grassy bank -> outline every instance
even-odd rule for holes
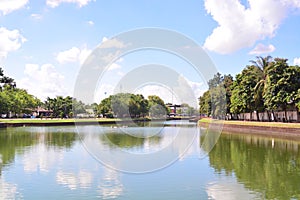
[[[265,122],[247,121],[236,121],[232,120],[228,121],[223,120],[225,121],[220,121],[220,123],[223,122],[225,126],[226,125],[237,125],[252,126],[269,127],[290,128],[300,128],[300,123],[291,123],[273,122]],[[200,120],[199,119],[199,123],[209,123],[213,120],[209,118],[204,118]],[[216,120],[215,122],[217,122]]]

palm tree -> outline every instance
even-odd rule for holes
[[[253,65],[257,66],[260,70],[258,74],[257,74],[260,79],[254,88],[255,96],[254,94],[255,106],[257,108],[256,112],[257,116],[257,120],[260,121],[259,118],[259,111],[263,111],[264,109],[263,100],[263,96],[265,92],[266,88],[266,82],[268,74],[269,67],[271,62],[272,62],[272,57],[270,56],[263,57],[261,56],[256,56],[257,60],[256,61],[252,60],[250,61]],[[270,122],[270,116],[268,112],[268,117]]]

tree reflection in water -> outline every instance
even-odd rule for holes
[[[58,129],[54,129],[42,127],[34,127],[28,128],[30,127],[23,128],[24,127],[12,128],[0,129],[0,156],[1,160],[0,165],[0,176],[3,167],[7,166],[14,161],[16,154],[22,154],[31,147],[35,146],[39,144],[44,144],[50,148],[71,148],[74,143],[77,139],[77,135],[75,131],[67,131]]]
[[[111,133],[102,134],[101,133],[100,138],[103,143],[107,144],[111,147],[117,146],[117,147],[129,149],[139,147],[143,147],[146,142],[148,142],[151,144],[158,144],[161,138],[161,136],[143,137],[142,135],[138,135],[134,136],[130,135],[120,132],[109,132]]]
[[[298,142],[247,135],[240,135],[222,134],[220,139],[213,149],[209,154],[210,165],[214,168],[217,173],[224,173],[229,176],[234,173],[238,181],[244,184],[246,188],[263,194],[263,199],[283,199],[300,198],[300,143]]]

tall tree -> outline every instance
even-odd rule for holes
[[[251,66],[247,66],[241,73],[236,75],[236,79],[233,84],[232,86],[231,107],[231,112],[237,114],[250,112],[250,120],[252,120],[252,113],[256,110],[258,109],[254,98],[255,94],[254,89],[257,83],[260,79],[261,78],[259,75],[261,71],[259,67],[252,65]]]
[[[199,102],[199,110],[200,114],[205,114],[206,116],[210,116],[211,114],[211,97],[210,92],[208,89],[206,92],[205,91],[201,97],[200,95]]]
[[[231,103],[230,99],[232,95],[232,88],[233,82],[233,78],[231,74],[227,74],[229,75],[224,75],[224,81],[223,81],[226,94],[226,113],[231,115],[230,108],[231,107]]]
[[[272,61],[272,57],[270,56],[263,57],[261,56],[256,56],[257,60],[256,61],[252,60],[250,61],[253,65],[257,66],[260,70],[257,74],[260,80],[257,83],[254,89],[255,95],[254,93],[255,107],[257,108],[256,112],[258,121],[259,119],[259,112],[261,112],[265,110],[263,96],[265,94],[266,88],[266,82],[268,74],[268,70]]]
[[[282,120],[288,120],[287,113],[287,107],[295,107],[297,104],[297,94],[300,87],[300,71],[298,66],[289,66],[286,59],[280,58],[276,58],[270,67],[268,71],[267,88],[264,97],[265,101],[265,105],[267,109],[272,111],[274,117],[277,121],[275,114],[274,116],[274,111],[279,110],[283,110],[285,113],[285,118]]]
[[[274,111],[280,109],[278,108],[286,109],[286,103],[285,105],[284,95],[286,87],[283,88],[278,85],[284,86],[278,81],[284,82],[283,76],[285,72],[286,68],[288,68],[288,66],[287,59],[277,58],[276,57],[272,63],[271,63],[267,72],[266,87],[266,88],[265,92],[263,96],[264,100],[264,106],[265,104],[267,110],[273,113],[274,120],[277,121],[277,119],[274,113]]]

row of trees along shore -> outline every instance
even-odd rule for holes
[[[38,109],[52,111],[47,114],[49,116],[43,116],[43,114],[38,115],[37,117],[45,117],[58,118],[73,117],[73,113],[86,113],[86,109],[91,108],[91,105],[86,105],[80,101],[77,101],[76,99],[69,96],[65,97],[59,96],[52,98],[48,97],[44,103],[39,99],[33,95],[29,94],[26,90],[18,88],[17,87],[14,79],[4,75],[3,69],[0,66],[0,117],[18,117],[31,116],[34,112],[38,113]]]
[[[145,99],[143,95],[139,94],[119,93],[120,94],[111,95],[107,98],[103,99],[100,104],[96,108],[96,113],[105,117],[120,117],[118,118],[127,117],[131,117],[136,118],[149,116],[152,117],[161,117],[167,115],[169,111],[163,100],[159,96],[153,95],[148,96],[148,99]]]
[[[267,117],[267,121],[279,121],[276,117],[277,112],[284,112],[284,117],[283,121],[288,121],[287,114],[288,111],[295,111],[299,117],[300,103],[300,66],[290,66],[285,58],[273,58],[270,56],[262,57],[258,56],[256,60],[252,60],[240,73],[236,75],[235,79],[230,75],[222,75],[218,73],[210,80],[208,82],[209,89],[199,98],[200,113],[214,118],[231,119],[242,119],[244,114],[248,113],[250,116],[249,120],[256,120],[261,121],[260,114],[265,113]]]
[[[40,112],[44,114],[37,114],[37,117],[62,118],[66,118],[75,117],[75,115],[79,114],[84,117],[92,117],[96,116],[111,117],[145,117],[150,115],[154,116],[162,116],[168,114],[169,110],[162,99],[155,95],[149,96],[147,100],[140,94],[135,94],[123,93],[112,95],[102,100],[99,104],[95,103],[87,105],[73,97],[67,96],[66,97],[58,96],[54,98],[49,97],[43,102],[26,91],[26,90],[17,88],[14,79],[11,78],[4,75],[2,68],[0,68],[0,113],[2,117],[18,117],[31,116],[33,112],[38,112],[38,110],[51,111],[46,113],[44,112]]]
[[[226,75],[222,75],[218,72],[208,83],[209,89],[199,98],[200,114],[210,116],[214,118],[231,119],[242,119],[245,113],[250,114],[250,120],[264,120],[259,114],[265,113],[269,121],[277,121],[275,112],[285,112],[285,118],[288,122],[287,112],[293,110],[299,115],[300,105],[300,66],[290,66],[285,58],[277,58],[273,59],[270,55],[266,57],[257,57],[257,60],[251,62],[234,79],[230,74]],[[139,94],[130,94],[126,93],[113,95],[104,99],[98,104],[86,105],[82,102],[70,96],[64,97],[58,96],[54,98],[48,98],[43,102],[23,89],[17,88],[14,79],[5,76],[0,66],[0,115],[21,117],[25,114],[32,114],[38,107],[52,111],[49,117],[57,118],[72,117],[76,114],[81,113],[87,113],[87,110],[92,110],[93,114],[109,117],[117,116],[138,117],[143,117],[151,115],[167,115],[169,111],[162,99],[155,95],[149,96],[148,99]]]
[[[26,90],[17,88],[14,79],[11,78],[4,75],[2,68],[0,68],[0,114],[5,114],[9,117],[9,113],[28,113],[28,114],[32,112],[32,109],[36,108],[40,103],[40,100],[39,100],[35,97],[27,92]]]

